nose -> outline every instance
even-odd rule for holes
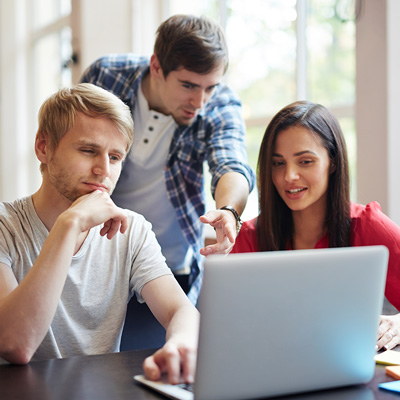
[[[285,179],[287,182],[291,182],[295,181],[299,179],[299,174],[296,166],[287,164],[289,165],[286,166],[285,175]]]
[[[191,100],[191,104],[194,108],[199,109],[200,109],[205,105],[206,101],[206,96],[203,90],[198,90],[194,92]]]
[[[93,168],[93,172],[94,174],[99,176],[108,177],[110,174],[110,161],[108,155],[99,155],[99,156],[95,158],[95,162]]]

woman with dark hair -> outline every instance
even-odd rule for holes
[[[372,202],[365,206],[350,202],[349,187],[349,176],[346,144],[339,124],[335,116],[324,106],[304,101],[299,101],[287,106],[278,112],[267,127],[260,149],[258,164],[259,216],[253,220],[245,222],[237,238],[232,253],[285,250],[374,245],[385,245],[390,253],[385,296],[396,308],[400,310],[400,228],[383,213],[378,203]],[[377,347],[392,348],[400,343],[400,314],[393,316],[382,316],[378,334]]]

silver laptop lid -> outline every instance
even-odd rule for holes
[[[201,321],[198,359],[195,383],[195,399],[237,399],[273,396],[368,382],[373,377],[376,335],[383,299],[389,250],[382,246],[365,247],[236,254],[225,256],[209,256],[205,261],[204,280],[199,302]]]

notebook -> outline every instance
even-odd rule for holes
[[[199,302],[201,317],[197,366],[193,394],[179,387],[158,382],[146,381],[143,376],[136,376],[135,380],[146,384],[172,398],[213,400],[269,397],[365,383],[373,377],[375,365],[374,357],[377,329],[383,302],[388,258],[388,249],[382,246],[235,254],[224,256],[210,256],[206,258],[204,268],[204,279]]]

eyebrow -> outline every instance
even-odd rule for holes
[[[308,150],[303,150],[305,151],[301,151],[293,154],[293,156],[300,156],[304,154],[308,154],[308,153],[310,154],[317,155],[314,151]],[[275,157],[283,157],[283,155],[277,153],[273,153],[272,156]]]

